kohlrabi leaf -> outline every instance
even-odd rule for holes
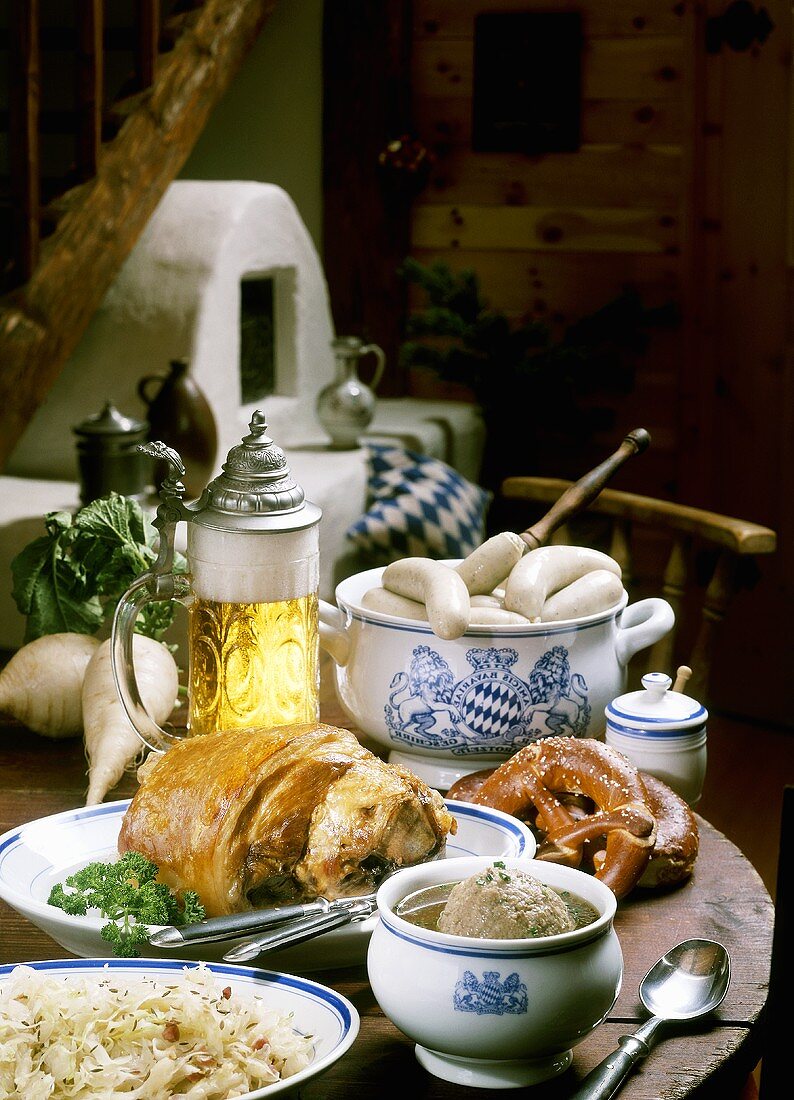
[[[66,631],[93,634],[112,616],[119,598],[138,575],[151,568],[156,556],[152,544],[156,539],[156,533],[135,500],[113,493],[88,504],[73,516],[67,512],[49,513],[45,518],[46,534],[34,540],[18,554],[12,563],[13,596],[21,613],[27,617],[26,641],[48,634]],[[139,618],[136,629],[152,637],[161,638],[173,619],[174,605],[169,601],[160,601],[148,607]],[[186,563],[181,555],[175,555],[175,570],[184,572]]]
[[[33,541],[15,557],[11,564],[13,583],[12,594],[20,610],[27,618],[25,636],[26,642],[47,634],[66,632],[94,634],[102,622],[103,613],[99,598],[86,594],[84,580],[66,555],[63,534],[55,536],[48,534]]]

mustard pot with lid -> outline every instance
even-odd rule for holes
[[[111,657],[116,685],[129,719],[142,741],[157,752],[169,746],[178,734],[161,729],[148,714],[139,693],[132,661],[132,637],[140,609],[153,601],[174,599],[188,607],[188,730],[190,734],[318,721],[319,715],[319,626],[318,613],[320,508],[309,501],[293,477],[283,451],[269,438],[264,413],[253,413],[249,434],[230,450],[220,474],[206,486],[198,500],[185,504],[184,467],[178,453],[160,441],[140,445],[143,452],[167,463],[170,473],[163,483],[154,525],[160,533],[159,554],[153,568],[136,579],[120,600],[113,620]],[[173,572],[175,530],[180,521],[187,522],[187,575]]]
[[[672,678],[663,672],[651,672],[642,677],[642,689],[619,696],[606,706],[606,743],[627,756],[639,770],[647,772],[666,783],[690,805],[694,805],[701,796],[707,761],[707,709],[696,700],[677,691],[671,691]]]

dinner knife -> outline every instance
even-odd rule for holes
[[[238,963],[252,960],[265,952],[300,943],[352,922],[366,919],[378,908],[374,899],[359,898],[344,909],[309,916],[280,924],[274,931],[233,947],[222,956],[225,961]]]
[[[330,901],[324,898],[319,898],[314,901],[209,918],[199,922],[182,926],[166,926],[149,935],[149,943],[153,946],[164,948],[176,948],[187,944],[219,941],[259,931],[286,921],[343,910],[357,902],[361,898],[346,898]]]

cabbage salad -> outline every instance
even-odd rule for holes
[[[238,1097],[299,1072],[310,1063],[313,1053],[312,1038],[296,1032],[291,1018],[270,1008],[259,998],[235,997],[202,963],[173,980],[108,972],[100,977],[61,978],[19,964],[0,985],[0,1097],[23,1097],[27,1100],[121,1096],[158,1100],[179,1096],[208,1100]]]

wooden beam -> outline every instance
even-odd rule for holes
[[[499,11],[578,11],[583,14],[588,38],[601,37],[628,37],[633,39],[679,33],[683,21],[684,5],[661,3],[655,0],[572,0],[500,0],[492,6]],[[416,38],[442,39],[472,37],[475,17],[489,7],[481,0],[414,0],[414,34]]]
[[[38,39],[39,23],[39,0],[14,0],[11,9],[10,46],[10,116],[9,145],[14,209],[16,213],[14,257],[18,276],[28,279],[38,259],[40,230],[39,219],[40,198],[38,121],[40,92],[40,68]]]
[[[587,100],[612,100],[646,98],[665,100],[680,100],[684,94],[683,81],[684,41],[680,36],[658,36],[644,39],[615,38],[591,39],[583,57],[582,74],[582,99]],[[426,39],[415,42],[412,63],[412,84],[416,97],[472,99],[474,57],[471,39],[449,39],[440,41]]]
[[[28,283],[0,303],[0,460],[2,466],[76,345],[171,180],[177,176],[212,110],[232,80],[274,5],[274,0],[207,0],[194,26],[185,32],[159,69],[150,95],[130,114],[116,138],[104,148],[96,177],[82,186],[74,202],[63,201],[63,219],[42,247],[40,261]]]
[[[583,252],[659,253],[677,246],[675,218],[670,225],[651,208],[637,209],[601,207],[508,206],[459,204],[448,205],[421,201],[414,206],[412,221],[412,242],[415,249],[525,250]]]
[[[79,44],[77,58],[77,78],[76,97],[78,116],[76,158],[78,175],[81,180],[88,180],[96,173],[101,143],[104,73],[103,40],[103,27],[104,17],[102,0],[79,0],[77,11]]]

